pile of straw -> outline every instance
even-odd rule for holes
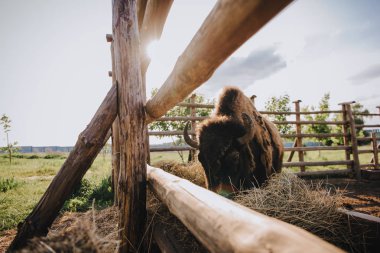
[[[56,221],[46,237],[33,238],[28,244],[26,248],[22,249],[21,253],[33,252],[40,253],[63,252],[74,252],[79,253],[90,252],[99,253],[103,252],[108,253],[114,253],[119,244],[117,232],[117,213],[116,209],[111,207],[100,211],[91,210],[85,213],[67,213]]]
[[[254,189],[236,193],[233,197],[233,201],[264,214],[298,226],[340,247],[355,253],[362,249],[363,239],[354,236],[350,233],[347,221],[347,217],[337,210],[342,207],[342,197],[339,191],[330,190],[321,182],[313,184],[288,173],[282,173],[272,177],[264,188]],[[117,235],[117,208],[109,208],[101,211],[90,211],[84,214],[66,215],[55,224],[47,237],[33,239],[27,248],[21,252],[115,252],[118,246]],[[151,248],[153,226],[158,226],[168,231],[183,248],[185,252],[208,252],[193,236],[179,220],[171,214],[168,209],[148,190],[147,201],[148,215],[147,230],[145,239]],[[182,165],[166,162],[158,165],[166,171],[191,181],[201,186],[205,186],[204,172],[199,162],[188,165]]]
[[[264,188],[257,188],[237,193],[234,197],[234,201],[251,209],[269,216],[286,222],[295,225],[304,229],[335,245],[350,251],[356,251],[361,248],[363,242],[362,238],[356,238],[349,230],[349,226],[347,222],[347,216],[338,210],[343,207],[343,197],[341,193],[322,181],[315,182],[303,180],[292,174],[284,172],[273,176]]]

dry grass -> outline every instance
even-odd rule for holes
[[[342,196],[332,188],[328,189],[319,182],[310,185],[303,180],[287,173],[282,174],[272,177],[264,188],[251,190],[238,193],[233,197],[235,201],[254,210],[300,227],[344,249],[355,252],[361,250],[362,238],[354,237],[349,231],[346,218],[338,209],[342,207]],[[34,239],[26,250],[21,252],[115,252],[118,246],[117,235],[117,208],[109,208],[101,211],[90,211],[84,214],[66,214],[55,224],[47,237]],[[177,243],[187,252],[208,252],[193,236],[178,219],[171,215],[167,208],[149,191],[147,200],[148,214],[148,227],[144,238],[151,246],[153,226],[158,226],[169,232]],[[181,165],[170,162],[162,162],[157,165],[169,172],[189,180],[196,184],[204,186],[205,182],[203,175],[203,170],[199,163],[187,165]]]
[[[346,215],[339,211],[339,208],[343,208],[343,197],[341,192],[337,191],[332,187],[327,187],[323,181],[317,181],[311,184],[289,173],[282,173],[273,176],[265,187],[253,189],[239,193],[234,197],[234,201],[251,209],[302,228],[333,244],[350,251],[358,251],[363,243],[363,240],[350,233]]]
[[[29,242],[27,247],[20,251],[21,253],[32,252],[42,253],[63,252],[75,252],[79,253],[84,252],[94,252],[98,253],[103,252],[115,252],[118,247],[119,243],[117,239],[117,212],[115,208],[108,208],[101,211],[89,211],[85,213],[67,213],[55,222],[47,237],[34,238]]]

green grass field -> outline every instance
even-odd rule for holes
[[[32,155],[23,155],[23,158],[14,158],[10,166],[8,158],[4,155],[0,155],[0,231],[16,227],[18,223],[27,216],[45,191],[56,173],[64,162],[67,154],[56,156],[50,159],[44,159],[45,155],[37,155],[41,158],[30,159]],[[95,184],[99,184],[102,180],[110,175],[111,167],[111,159],[109,155],[105,156],[99,155],[90,169],[84,177]]]
[[[0,236],[1,231],[13,228],[28,215],[47,188],[54,176],[65,160],[68,154],[54,155],[39,154],[37,155],[21,155],[14,157],[11,166],[6,155],[0,155]],[[84,177],[94,185],[100,185],[105,178],[110,177],[111,169],[111,156],[100,154]],[[305,161],[321,161],[344,160],[344,151],[310,151],[305,156]],[[166,161],[173,160],[181,164],[182,160],[177,152],[156,152],[151,154],[151,164],[153,165],[160,161]],[[306,167],[307,171],[313,170],[345,168],[342,166],[329,166],[328,168],[318,167]],[[362,163],[368,163],[371,158],[371,154],[363,154],[359,156]],[[183,160],[187,162],[188,152],[183,152]],[[298,172],[300,168],[289,168],[290,171]],[[297,153],[293,156],[293,161],[298,161]],[[286,153],[284,159],[286,161],[290,153]],[[365,147],[361,147],[361,149],[369,149],[369,146]]]

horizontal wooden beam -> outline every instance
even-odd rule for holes
[[[283,163],[283,167],[291,167],[308,166],[321,166],[340,165],[350,165],[354,162],[351,160],[347,161],[325,161],[307,162],[285,162]]]
[[[356,139],[359,141],[372,141],[372,137],[360,137]],[[375,138],[378,140],[380,140],[380,136]]]
[[[366,164],[360,164],[360,168],[362,168],[373,167],[374,169],[375,165],[376,164],[370,163]]]
[[[177,135],[181,136],[185,133],[182,131],[151,131],[147,133],[151,136],[173,136]],[[193,135],[196,133],[193,131],[188,131],[189,135]]]
[[[271,121],[275,124],[283,125],[284,124],[313,124],[330,125],[342,125],[348,123],[345,121]]]
[[[294,112],[289,112],[279,111],[275,112],[269,111],[260,111],[260,113],[270,115],[293,115],[298,114],[302,115],[319,114],[342,113],[342,111],[340,110],[331,110],[329,111],[317,111],[299,112],[300,113]]]
[[[215,107],[213,104],[202,104],[194,103],[190,103],[180,102],[182,103],[178,103],[177,106],[189,107],[200,108],[209,108],[211,109]]]
[[[380,127],[380,124],[370,124],[372,125],[368,124],[364,124],[362,125],[355,125],[356,128],[375,128]]]
[[[337,137],[341,137],[348,136],[347,134],[339,133],[330,133],[328,134],[281,134],[281,137],[284,138],[294,138],[298,137],[309,138],[321,138]]]
[[[210,117],[204,116],[197,116],[193,117],[189,116],[177,116],[175,117],[162,117],[155,120],[156,121],[201,121],[209,118]]]
[[[189,146],[172,146],[168,147],[152,147],[150,148],[150,152],[159,152],[176,151],[182,151],[195,150],[195,149]]]
[[[193,234],[206,248],[212,252],[273,252],[277,253],[286,252],[307,252],[311,253],[324,252],[343,252],[343,251],[300,228],[270,217],[264,215],[242,206],[213,192],[207,190],[192,183],[187,180],[177,177],[162,170],[147,165],[147,175],[151,188],[158,198],[168,207],[170,212],[176,216]]]
[[[380,116],[380,114],[376,113],[353,113],[353,115],[358,116]]]
[[[349,146],[313,146],[311,147],[288,147],[290,148],[285,147],[284,150],[285,151],[315,151],[338,150],[349,150],[352,148]]]
[[[171,73],[167,79],[154,97],[148,101],[146,105],[147,119],[148,123],[164,115],[167,111],[178,103],[182,101],[193,91],[211,77],[214,72],[231,54],[289,4],[292,0],[278,0],[274,1],[260,0],[251,1],[241,0],[227,1],[229,0],[220,0],[216,4],[186,49],[178,59]]]
[[[363,150],[358,150],[358,154],[373,153],[373,150],[371,149],[361,149]]]
[[[341,175],[348,175],[353,173],[352,170],[348,169],[340,169],[336,170],[332,170],[314,171],[309,171],[293,173],[300,177],[305,177],[320,176],[324,176]]]

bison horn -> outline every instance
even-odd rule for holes
[[[189,125],[190,122],[187,122],[184,129],[184,139],[186,143],[190,146],[194,148],[199,149],[199,143],[192,139],[190,137],[188,133],[188,129]]]

